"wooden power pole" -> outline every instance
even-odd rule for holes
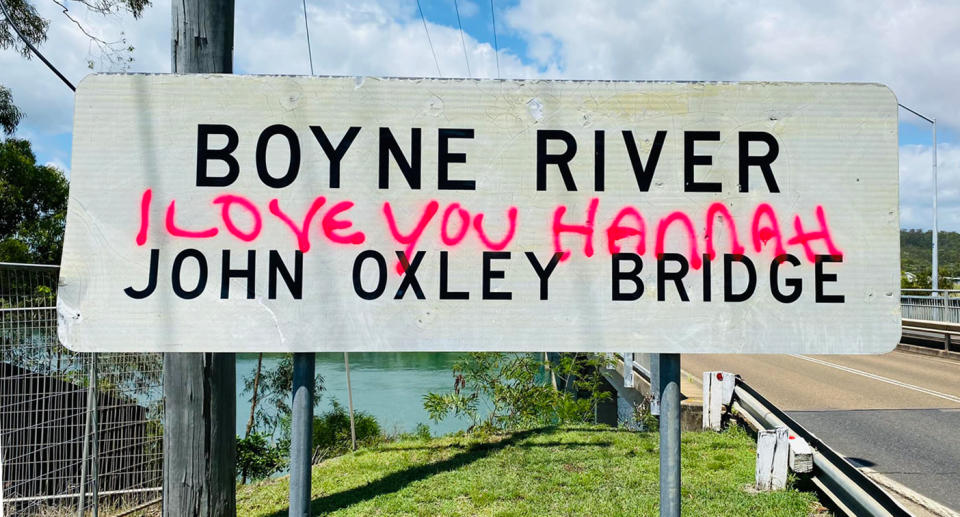
[[[236,451],[235,447],[236,375],[234,354],[192,353],[165,353],[163,379],[165,406],[163,480],[163,517],[219,517],[236,515],[235,488]],[[172,73],[232,73],[234,18],[234,0],[179,0],[172,3]]]

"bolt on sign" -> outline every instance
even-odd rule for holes
[[[61,341],[80,351],[613,351],[748,353],[877,353],[890,350],[900,337],[898,199],[897,100],[888,88],[875,84],[771,83],[707,83],[135,75],[92,75],[77,90],[70,197],[58,304]]]

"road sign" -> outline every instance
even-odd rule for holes
[[[58,304],[61,340],[71,349],[89,351],[438,351],[442,350],[727,352],[734,353],[873,353],[891,350],[900,336],[897,130],[897,100],[886,87],[874,84],[706,83],[134,75],[93,75],[77,91],[69,209]]]

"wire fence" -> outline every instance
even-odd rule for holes
[[[0,263],[0,495],[5,515],[81,515],[89,511],[110,514],[112,509],[132,508],[160,498],[162,483],[162,359],[160,354],[98,354],[76,353],[60,345],[57,338],[56,292],[58,280],[58,267]]]

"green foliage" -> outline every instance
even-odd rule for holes
[[[19,38],[10,23],[12,21],[23,37],[33,45],[37,46],[46,40],[49,21],[42,18],[31,3],[26,0],[2,0],[10,19],[5,16],[0,21],[0,49],[12,48],[24,57],[28,59],[32,57],[30,50]]]
[[[12,49],[26,59],[31,59],[33,55],[27,44],[21,40],[20,36],[36,48],[46,41],[49,21],[40,16],[32,2],[28,0],[0,0],[0,15],[0,49]],[[129,44],[125,35],[122,31],[117,40],[106,40],[96,35],[100,32],[87,27],[85,17],[74,17],[67,3],[60,0],[51,0],[61,8],[61,14],[77,27],[100,52],[100,61],[119,71],[125,71],[133,61],[132,53],[135,48]],[[81,5],[89,12],[105,16],[110,16],[126,11],[138,19],[150,4],[150,0],[77,0],[75,4]],[[21,119],[22,113],[15,105],[8,89],[0,85],[0,126],[7,135],[12,135]],[[94,62],[88,58],[88,65],[92,70]]]
[[[59,263],[67,205],[68,184],[61,171],[53,167],[39,165],[28,141],[11,138],[0,142],[0,261],[15,262],[27,262],[53,264]]]
[[[22,117],[22,113],[13,102],[11,91],[0,84],[0,126],[7,135],[12,135],[14,132]]]
[[[289,438],[292,411],[290,407],[291,396],[293,387],[293,354],[282,354],[276,362],[271,366],[263,368],[257,388],[258,392],[258,402],[255,410],[254,429],[257,433],[262,433],[281,441]],[[320,406],[324,380],[322,376],[318,374],[315,379],[314,409]],[[244,378],[244,392],[252,394],[255,372],[249,376]]]
[[[314,457],[322,456],[324,457],[341,454],[351,449],[351,438],[349,412],[333,398],[331,402],[331,409],[313,419],[312,444],[315,451]],[[383,437],[379,422],[371,415],[362,411],[354,411],[354,418],[356,437],[358,445],[368,446],[380,441]]]
[[[286,449],[277,444],[271,445],[268,440],[268,436],[262,434],[254,433],[246,438],[236,437],[237,467],[237,477],[245,482],[249,479],[254,480],[264,479],[284,468],[286,464]]]
[[[470,430],[488,432],[523,428],[536,426],[594,421],[596,404],[611,395],[603,391],[599,371],[589,372],[604,359],[580,354],[563,355],[555,370],[556,374],[567,379],[569,390],[559,391],[546,381],[545,375],[550,365],[532,354],[484,353],[471,353],[453,366],[454,390],[446,393],[429,393],[423,397],[424,407],[431,419],[438,422],[450,415],[471,420]]]
[[[431,432],[429,426],[421,422],[416,425],[415,429],[413,434],[416,439],[423,440],[428,440],[432,438]]]
[[[915,229],[901,230],[900,234],[901,256],[901,288],[914,288],[927,289],[931,288],[932,254],[932,231],[923,231]],[[938,269],[940,288],[952,288],[952,282],[945,280],[949,277],[960,277],[960,233],[954,232],[942,231],[938,233],[939,260]],[[908,278],[908,271],[914,278]]]

